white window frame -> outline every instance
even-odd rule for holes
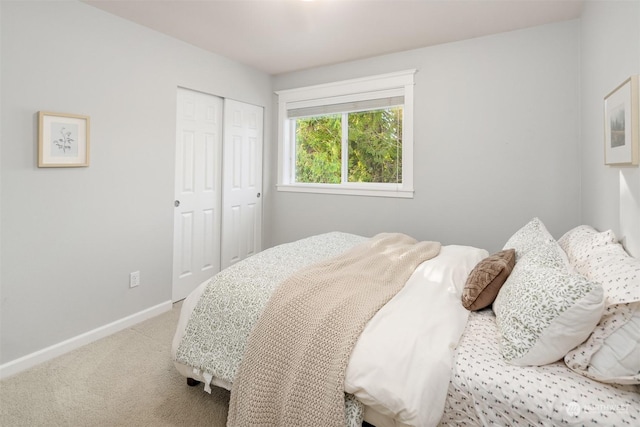
[[[278,191],[336,194],[369,196],[413,198],[413,125],[414,121],[413,100],[414,76],[417,70],[412,69],[398,72],[330,83],[274,92],[278,95],[278,178],[277,187]],[[288,111],[297,108],[313,107],[350,102],[355,102],[400,95],[404,97],[402,147],[402,183],[351,183],[329,184],[303,183],[295,182],[295,130],[292,125],[294,121],[288,117]]]

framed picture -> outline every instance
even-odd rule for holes
[[[38,116],[39,121],[38,144],[38,167],[84,167],[89,166],[89,144],[90,120],[89,116],[39,111]]]
[[[605,150],[605,165],[638,165],[638,151],[640,124],[640,110],[639,106],[640,90],[638,83],[638,76],[632,76],[625,81],[604,98],[604,110]]]

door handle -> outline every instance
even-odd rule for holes
[[[180,205],[180,201],[179,200],[175,200],[174,202],[174,206],[177,207],[181,206]]]
[[[259,192],[258,192],[256,197],[259,198],[261,197],[261,193]]]

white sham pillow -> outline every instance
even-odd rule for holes
[[[631,314],[628,320],[624,325],[613,332],[604,340],[600,349],[593,354],[590,363],[590,370],[596,377],[609,380],[624,379],[626,383],[638,383],[640,356],[640,303],[635,303],[631,309]]]
[[[567,255],[570,264],[575,271],[587,277],[589,268],[588,264],[594,251],[598,248],[617,243],[615,235],[611,230],[600,232],[588,225],[580,225],[566,232],[557,242]]]
[[[640,260],[629,256],[618,243],[595,247],[582,259],[585,277],[602,285],[606,295],[604,314],[588,340],[567,354],[564,361],[569,368],[583,375],[602,382],[621,384],[640,384]]]
[[[640,260],[632,257],[627,254],[622,245],[616,243],[600,247],[594,248],[589,257],[583,261],[584,276],[601,284],[605,290],[607,298],[606,305],[629,303],[640,301]]]
[[[543,365],[562,359],[569,351],[587,339],[600,319],[604,308],[604,294],[602,286],[570,271],[564,259],[565,255],[557,243],[553,240],[539,243],[527,251],[516,264],[511,274],[501,289],[493,305],[500,337],[500,348],[503,358],[509,363],[522,366]]]

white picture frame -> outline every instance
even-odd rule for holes
[[[40,111],[38,115],[39,130],[38,135],[38,167],[89,167],[90,142],[89,138],[90,124],[90,116]]]
[[[621,84],[604,98],[604,152],[606,165],[627,166],[633,166],[638,165],[638,143],[640,128],[640,110],[639,105],[640,91],[638,85],[638,75],[630,77]]]

